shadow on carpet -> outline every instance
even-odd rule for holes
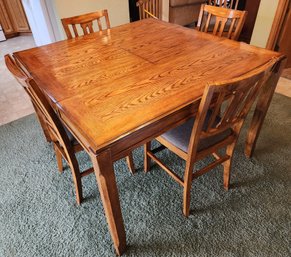
[[[126,228],[128,249],[123,256],[217,256],[221,257],[236,256],[254,256],[258,257],[291,256],[291,167],[290,163],[291,143],[291,99],[280,95],[275,95],[260,136],[254,158],[248,160],[243,153],[245,133],[245,127],[236,150],[231,178],[231,188],[227,193],[223,188],[221,166],[193,182],[191,194],[191,207],[192,213],[188,219],[182,215],[182,188],[158,167],[153,165],[151,173],[146,174],[142,173],[143,157],[141,147],[134,152],[135,163],[138,168],[137,174],[131,175],[124,160],[118,161],[115,166],[123,216]],[[81,206],[76,206],[71,173],[68,167],[61,175],[57,170],[56,161],[51,145],[46,143],[34,114],[13,122],[0,127],[0,165],[0,256],[6,257],[80,256],[115,256],[107,226],[94,174],[83,179],[85,201]],[[173,163],[172,167],[182,172],[183,162],[172,154],[164,151],[163,160]],[[77,155],[83,169],[91,165],[87,155],[84,153]]]

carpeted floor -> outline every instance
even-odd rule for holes
[[[140,148],[134,152],[136,165],[139,169],[136,175],[130,175],[124,161],[117,162],[115,166],[124,220],[126,228],[128,248],[124,256],[200,256],[231,257],[260,256],[264,257],[291,256],[291,99],[280,95],[275,95],[263,128],[254,157],[250,161],[243,156],[245,129],[237,146],[232,173],[232,188],[227,192],[223,191],[221,167],[196,180],[192,187],[191,203],[192,215],[187,219],[181,214],[182,190],[171,178],[155,166],[149,174],[142,173],[142,152]],[[0,256],[5,257],[88,256],[115,256],[107,226],[94,175],[84,178],[84,184],[86,201],[80,207],[75,205],[75,198],[70,170],[66,169],[62,175],[58,173],[55,159],[51,146],[46,144],[39,126],[33,114],[14,122],[0,127],[0,150]],[[164,159],[173,163],[173,167],[182,171],[182,161],[165,151]],[[87,155],[82,153],[78,156],[83,168],[89,164]]]

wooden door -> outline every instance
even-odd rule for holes
[[[3,1],[5,0],[0,0],[0,22],[2,26],[4,33],[6,37],[13,36],[11,35],[17,34],[17,32],[14,28],[10,15],[5,2]]]
[[[22,5],[21,0],[6,0],[6,4],[10,12],[11,17],[14,27],[17,32],[30,32],[30,28]]]
[[[17,36],[19,33],[24,32],[26,33],[31,32],[25,13],[22,5],[21,0],[0,0],[0,22],[3,28],[4,33],[7,38],[14,37],[12,36]]]
[[[285,68],[290,68],[291,66],[291,42],[290,38],[291,32],[291,12],[290,10],[291,6],[291,2],[290,0],[289,4],[285,17],[278,39],[277,43],[275,47],[275,50],[283,53],[287,56],[287,62]]]

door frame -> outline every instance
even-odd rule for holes
[[[273,22],[271,29],[266,46],[267,49],[274,50],[275,47],[281,30],[284,20],[289,4],[289,0],[279,0],[277,8]]]
[[[39,46],[52,43],[58,40],[63,39],[60,33],[59,27],[57,23],[56,13],[55,13],[53,1],[49,0],[37,0],[39,1],[31,0],[21,0],[31,29],[34,40],[36,45]]]

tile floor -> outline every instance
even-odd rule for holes
[[[276,93],[279,93],[283,95],[287,96],[291,98],[291,80],[287,79],[283,77],[281,77],[279,81],[276,89]]]
[[[23,89],[17,82],[9,72],[6,68],[3,56],[8,53],[12,53],[18,51],[34,47],[35,45],[34,41],[32,36],[22,36],[10,39],[0,43],[0,125],[4,124],[25,116],[34,112],[32,105],[28,97]],[[291,80],[282,77],[279,81],[276,91],[278,93],[291,97]]]
[[[32,105],[30,101],[23,88],[18,83],[6,68],[4,60],[4,55],[10,53],[34,47],[35,45],[34,41],[32,36],[21,36],[13,38],[0,42],[0,125],[7,123],[25,116],[34,112]]]

